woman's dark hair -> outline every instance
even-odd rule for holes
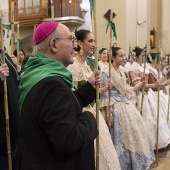
[[[134,47],[136,48],[132,51],[135,52],[137,58],[138,58],[140,54],[144,51],[141,47],[140,49],[137,45],[137,47]]]
[[[107,48],[103,48],[99,50],[99,54],[102,54],[104,52],[102,51],[109,50]]]
[[[112,47],[112,56],[115,57],[116,57],[118,49],[119,50],[123,48],[118,47]]]
[[[13,56],[14,54],[16,58],[17,56],[17,50],[16,48],[13,52]],[[25,57],[25,53],[22,49],[18,51],[22,51]]]
[[[29,57],[30,56],[26,55],[23,60],[22,63],[23,68],[27,62],[29,58]]]
[[[77,30],[79,31],[75,30],[75,35],[77,39],[78,42],[79,40],[83,42],[88,34],[90,33],[92,33],[88,30],[80,29],[82,30]],[[80,51],[80,47],[78,45],[78,49],[77,47],[76,51]]]
[[[147,61],[150,63],[152,63],[153,59],[154,61],[156,57],[157,59],[157,53],[149,53],[147,56]]]

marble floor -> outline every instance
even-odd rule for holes
[[[168,147],[168,148],[160,150],[159,153],[159,158],[158,165],[157,168],[155,163],[151,166],[150,170],[170,170],[170,147]]]

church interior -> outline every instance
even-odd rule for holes
[[[33,32],[37,25],[43,22],[50,21],[56,21],[65,24],[72,32],[76,29],[87,29],[95,33],[96,44],[98,49],[105,47],[109,49],[110,43],[115,46],[120,47],[128,54],[130,46],[132,49],[136,46],[143,47],[147,46],[147,52],[160,52],[164,54],[170,54],[170,33],[169,29],[170,25],[170,1],[168,0],[97,0],[95,4],[90,4],[91,1],[87,0],[13,0],[3,1],[1,0],[0,7],[2,19],[5,24],[7,29],[5,39],[5,46],[9,54],[17,47],[17,40],[20,41],[23,49],[27,55],[31,55],[33,48],[33,42],[32,38]],[[159,151],[159,156],[158,167],[154,164],[152,165],[151,170],[170,170],[170,148],[168,147]],[[110,21],[112,23],[114,28],[111,37],[107,27]],[[14,49],[11,49],[10,42],[10,37],[14,36]],[[94,9],[94,5],[96,5],[95,10],[96,19],[94,19],[94,11],[92,11],[92,5]],[[13,29],[9,27],[12,23],[14,25]],[[96,24],[96,27],[93,25]]]
[[[110,16],[111,20],[115,25],[116,30],[117,38],[113,37],[112,44],[122,47],[128,54],[129,46],[133,47],[138,46],[143,48],[147,44],[147,51],[157,52],[160,47],[163,53],[169,53],[170,37],[168,29],[169,27],[169,12],[168,7],[170,2],[166,0],[143,0],[142,2],[139,0],[121,0],[117,1],[113,0],[106,0],[104,4],[103,1],[97,1],[96,6],[96,23],[98,29],[94,30],[94,18],[95,17],[91,16],[89,0],[40,0],[10,0],[1,2],[2,16],[4,20],[7,24],[13,19],[15,24],[14,25],[14,33],[17,34],[17,21],[19,24],[19,38],[23,45],[24,51],[30,55],[32,48],[32,35],[33,31],[37,24],[41,22],[47,21],[53,19],[54,21],[58,21],[67,25],[72,31],[76,29],[80,29],[84,28],[96,33],[97,37],[97,48],[99,49],[103,47],[109,48],[110,40],[110,35],[106,31],[108,20],[106,16],[107,12],[110,10]],[[8,49],[8,45],[6,45],[8,50],[9,52],[10,48]],[[13,1],[13,7],[11,6]],[[6,41],[8,41],[9,37]]]

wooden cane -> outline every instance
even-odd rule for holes
[[[11,20],[12,24],[11,29],[11,54],[13,54],[14,48],[14,2],[11,2]]]
[[[51,5],[51,18],[53,22],[54,20],[54,7],[55,6]]]
[[[17,57],[16,55],[17,59],[17,65],[19,65],[19,55],[20,47],[20,43],[19,30],[19,23],[17,23]]]
[[[10,139],[10,135],[9,120],[8,104],[7,88],[7,81],[5,77],[4,84],[4,106],[5,112],[6,128],[6,135],[7,147],[8,163],[8,170],[12,170],[12,165],[11,152]],[[0,9],[0,18],[1,22],[0,23],[1,39],[1,50],[2,60],[2,64],[6,63],[5,62],[5,59],[4,44],[3,30],[2,26],[1,11]]]
[[[142,90],[142,97],[141,102],[140,113],[142,116],[143,112],[143,104],[144,96],[145,88],[143,85]],[[146,68],[146,56],[147,50],[146,52],[147,47],[146,45],[144,49],[146,50],[144,50],[145,54],[145,56],[143,58],[144,68],[143,73],[145,78]]]
[[[94,0],[94,6],[93,15],[94,25],[94,29],[95,45],[96,46],[95,53],[95,69],[98,70],[98,62],[97,47],[97,27],[96,14],[97,16],[96,11],[96,0]],[[96,115],[97,127],[99,131],[99,85],[96,85]],[[99,170],[99,134],[98,137],[96,139],[96,170]]]
[[[159,117],[160,111],[159,113],[160,108],[159,110],[160,106],[160,88],[158,85],[158,90],[157,105],[157,121],[156,136],[156,164],[158,167],[158,158],[159,160],[158,156],[159,152],[158,148],[159,142]],[[160,54],[158,53],[157,57],[158,71],[158,81],[160,78]]]
[[[111,65],[112,67],[111,63],[112,51],[112,29],[110,26],[110,46],[109,59],[109,80],[111,80]],[[108,115],[110,119],[112,115],[111,114],[111,88],[109,91],[109,114]],[[111,133],[111,128],[109,124],[109,130]],[[110,19],[111,21],[111,17],[112,17],[110,14]],[[113,136],[112,137],[113,139]]]

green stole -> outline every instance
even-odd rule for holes
[[[31,88],[41,80],[47,77],[54,76],[59,76],[67,83],[70,88],[76,88],[72,81],[72,76],[68,69],[61,63],[53,59],[42,54],[38,54],[33,57],[29,57],[29,59],[24,68],[24,72],[21,78],[19,86],[19,90],[20,96],[19,101],[20,111],[22,108],[22,106],[25,99]]]

